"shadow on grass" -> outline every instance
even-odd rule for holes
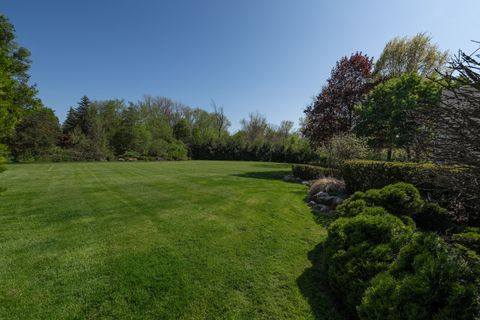
[[[281,169],[283,169],[288,170],[291,175],[291,165],[287,163],[256,163],[252,166],[260,168]]]
[[[297,284],[302,294],[307,300],[316,319],[339,320],[349,320],[353,318],[342,311],[343,309],[335,298],[328,285],[328,280],[322,263],[323,255],[323,241],[308,253],[308,258],[313,265],[309,268],[305,269],[303,273],[297,278]]]
[[[289,170],[283,170],[281,171],[267,171],[251,172],[247,172],[238,174],[234,174],[233,176],[245,178],[259,179],[270,180],[282,180],[284,176],[288,175],[289,174]]]

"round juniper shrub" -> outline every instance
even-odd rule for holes
[[[370,208],[366,207],[360,214],[350,218],[340,218],[330,225],[327,239],[325,243],[325,258],[324,262],[330,287],[353,313],[361,301],[361,298],[371,279],[381,272],[386,271],[394,259],[400,248],[407,240],[413,232],[413,228],[405,225],[400,219],[390,214],[381,208]]]
[[[361,212],[360,208],[363,204],[368,207],[375,206],[384,208],[389,212],[397,216],[407,215],[412,216],[421,210],[424,204],[424,203],[417,189],[413,185],[405,183],[398,183],[386,186],[381,189],[371,189],[365,192],[356,192],[340,206],[338,207],[337,211],[340,215],[349,216],[353,216]]]
[[[361,319],[370,320],[379,319],[405,319],[409,320],[426,319],[445,320],[449,319],[470,320],[478,319],[480,312],[479,289],[480,285],[478,270],[473,268],[456,250],[435,234],[418,232],[414,234],[411,241],[401,249],[397,259],[393,262],[389,269],[376,276],[362,298],[362,302],[358,309],[358,314]]]

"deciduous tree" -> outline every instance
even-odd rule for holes
[[[28,83],[29,78],[28,71],[31,65],[30,52],[25,48],[20,46],[15,40],[15,29],[6,16],[0,14],[0,143],[12,133],[16,123],[29,111],[37,108],[41,106],[41,102],[37,95],[37,89]]]
[[[375,65],[375,75],[381,79],[385,80],[400,76],[404,74],[411,73],[417,74],[423,76],[430,76],[436,73],[436,70],[442,69],[447,61],[449,52],[441,51],[437,44],[432,43],[431,37],[425,33],[419,33],[412,37],[397,37],[387,43]]]
[[[356,110],[359,116],[359,121],[355,129],[358,134],[368,137],[373,146],[379,148],[385,148],[389,149],[388,158],[391,159],[391,152],[394,147],[403,148],[409,153],[412,147],[419,144],[426,144],[426,140],[431,138],[431,132],[421,121],[419,115],[432,111],[438,106],[441,90],[439,85],[430,80],[414,74],[407,74],[398,78],[394,78],[380,84],[371,91],[365,103],[359,106]]]
[[[314,100],[312,104],[307,107],[304,112],[306,116],[304,120],[303,133],[315,145],[320,145],[326,142],[335,135],[351,131],[356,122],[356,117],[354,112],[354,108],[358,103],[362,102],[368,92],[372,87],[372,73],[373,63],[372,59],[358,51],[349,57],[344,57],[337,62],[335,67],[331,70],[331,75],[321,92]]]
[[[16,124],[15,130],[9,142],[12,154],[17,161],[22,160],[31,160],[48,159],[54,153],[54,149],[59,141],[60,134],[61,134],[59,122],[53,111],[47,108],[41,108],[41,109],[31,112]]]

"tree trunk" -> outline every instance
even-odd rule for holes
[[[391,161],[392,157],[392,147],[389,147],[388,149],[387,156],[387,160],[390,161]]]

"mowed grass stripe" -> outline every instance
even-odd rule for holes
[[[307,254],[325,235],[325,230],[315,223],[303,201],[305,186],[286,183],[277,178],[289,171],[289,165],[246,162],[190,161],[186,162],[90,163],[73,163],[12,165],[2,176],[1,184],[9,189],[0,199],[0,318],[11,319],[246,319],[315,319],[307,299],[297,286],[297,280],[310,265]],[[333,312],[327,307],[324,314],[330,318]]]

